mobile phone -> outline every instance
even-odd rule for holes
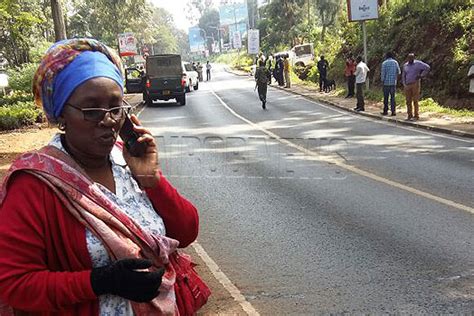
[[[134,126],[128,114],[126,113],[124,123],[119,133],[119,134],[131,156],[138,157],[143,156],[146,151],[147,144],[142,142],[142,143],[138,142],[138,138],[141,136],[136,132],[134,131],[133,126]]]

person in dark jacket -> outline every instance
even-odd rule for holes
[[[268,81],[269,71],[265,66],[265,62],[261,60],[259,62],[259,66],[256,70],[255,77],[258,93],[260,100],[262,103],[262,108],[266,110],[267,91]]]
[[[324,85],[327,79],[327,71],[329,67],[327,60],[325,60],[324,56],[320,56],[320,60],[318,61],[317,66],[319,74],[319,82],[320,92],[322,92],[324,87]]]

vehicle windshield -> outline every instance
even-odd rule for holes
[[[296,46],[294,50],[295,50],[295,55],[298,56],[312,54],[311,47],[311,45],[303,45],[301,46]]]
[[[146,65],[147,75],[155,77],[171,76],[182,75],[182,68],[181,63],[180,56],[175,56],[169,55],[171,56],[160,56],[148,57]]]
[[[191,64],[184,64],[186,72],[187,71],[194,71],[194,70]]]

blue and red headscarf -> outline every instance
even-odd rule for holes
[[[98,77],[105,77],[113,80],[123,89],[122,63],[119,57],[112,49],[97,40],[84,38],[64,40],[56,43],[47,50],[35,74],[33,81],[33,91],[36,104],[42,107],[49,121],[55,124],[65,105],[65,104],[76,88],[87,80]]]

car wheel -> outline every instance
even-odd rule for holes
[[[196,84],[193,88],[194,90],[198,90],[199,86],[199,84],[197,81]]]
[[[176,98],[177,103],[181,105],[182,106],[186,105],[186,95],[184,94],[181,96]]]

